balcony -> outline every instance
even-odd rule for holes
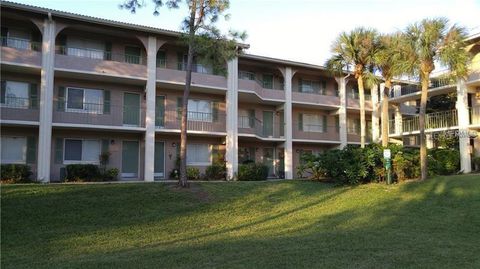
[[[41,42],[35,42],[25,39],[13,38],[1,36],[1,59],[2,63],[5,62],[22,65],[31,65],[40,67],[42,59],[41,52]]]
[[[238,116],[238,129],[239,135],[250,136],[254,136],[258,137],[262,139],[270,139],[274,138],[278,139],[283,137],[283,131],[282,129],[283,125],[277,119],[270,125],[265,124],[261,121],[255,117],[243,116]]]
[[[37,122],[39,121],[39,117],[38,100],[36,99],[28,98],[10,97],[6,96],[2,101],[0,105],[1,116],[1,120],[14,121]]]
[[[147,73],[146,58],[141,56],[117,53],[113,53],[109,51],[99,50],[84,48],[78,48],[66,46],[57,46],[56,51],[55,64],[55,68],[85,72],[90,72],[115,76],[131,77],[136,78],[146,78]]]
[[[310,92],[306,92],[299,88],[298,90],[292,92],[292,101],[294,102],[305,103],[311,103],[324,106],[340,106],[340,101],[339,97],[333,94],[329,94],[324,90],[313,90]]]
[[[323,125],[309,124],[303,124],[303,130],[299,130],[298,128],[294,128],[293,133],[293,139],[310,140],[329,141],[336,142],[340,142],[339,130],[337,126],[329,126],[323,127]],[[298,122],[294,122],[293,126],[298,126]]]
[[[186,71],[186,67],[185,63],[173,61],[166,61],[157,59],[157,68],[156,75],[156,79],[162,82],[183,85],[185,84]],[[214,74],[212,70],[204,65],[198,64],[194,64],[192,67],[192,87],[199,87],[216,88],[227,89],[227,81],[226,77],[222,75],[218,75]]]
[[[77,104],[76,109],[68,108],[67,107],[65,102],[54,101],[53,123],[70,124],[75,124],[92,125],[93,128],[95,125],[108,126],[114,126],[132,128],[145,127],[145,109],[138,106],[131,106],[117,105],[106,103],[87,103]]]
[[[268,100],[268,99],[275,100],[285,100],[284,85],[281,83],[272,83],[274,84],[266,83],[260,80],[254,79],[238,79],[238,86],[239,90],[255,92],[260,98]]]
[[[398,85],[393,87],[390,92],[390,98],[399,98],[403,96],[420,94],[421,92],[421,85],[417,84],[413,84],[415,85],[410,85],[400,86]],[[444,78],[434,78],[430,80],[430,84],[429,85],[428,90],[438,90],[447,88],[447,89],[452,87],[456,85],[456,81],[450,78],[446,77]]]
[[[213,132],[226,133],[226,117],[224,113],[209,113],[197,112],[189,111],[187,117],[187,131],[206,132]],[[179,131],[181,127],[181,110],[175,111],[170,110],[170,111],[161,112],[157,111],[156,114],[156,120],[155,124],[157,130],[174,130]]]
[[[354,90],[352,91],[347,93],[347,108],[360,109],[360,105],[359,96],[358,90]],[[365,98],[365,109],[370,110],[372,110],[371,94],[364,94]]]
[[[425,125],[426,123],[425,129],[432,129],[447,128],[451,127],[458,126],[458,121],[457,110],[449,110],[451,111],[446,111],[431,113],[426,114],[425,119]],[[402,132],[412,132],[419,131],[419,115],[402,120]]]

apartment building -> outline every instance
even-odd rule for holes
[[[461,161],[461,170],[466,173],[471,172],[473,167],[472,158],[480,156],[480,34],[478,33],[470,36],[466,41],[468,45],[467,50],[472,54],[472,60],[469,67],[469,74],[467,78],[458,80],[450,78],[447,71],[438,71],[433,74],[428,92],[428,97],[447,95],[452,95],[457,98],[453,109],[433,112],[426,115],[426,124],[427,148],[435,147],[435,135],[444,134],[458,137]],[[391,140],[410,146],[419,146],[419,127],[417,106],[420,99],[420,86],[411,84],[409,85],[395,85],[389,98],[391,106],[389,129],[389,135]],[[380,85],[381,90],[384,85]]]
[[[22,163],[30,165],[37,180],[44,182],[61,181],[67,164],[84,163],[99,164],[99,156],[105,153],[109,155],[107,167],[120,169],[119,180],[139,180],[150,181],[167,179],[176,165],[180,138],[180,112],[185,79],[186,48],[177,43],[180,34],[176,32],[107,20],[9,2],[2,2],[1,35],[1,163]],[[295,179],[301,155],[306,152],[317,152],[360,142],[360,117],[357,85],[353,79],[334,77],[321,66],[245,54],[226,62],[227,76],[215,74],[212,69],[199,63],[194,64],[191,95],[188,101],[188,148],[187,165],[197,167],[202,171],[214,162],[226,161],[229,178],[233,178],[238,169],[238,164],[250,160],[263,163],[269,167],[269,177]],[[378,88],[367,89],[366,109],[368,124],[368,141],[378,141],[379,134]],[[396,113],[414,113],[404,99],[395,99],[401,109]],[[397,129],[393,128],[392,139],[396,139]],[[247,49],[246,45],[240,45],[240,49]]]

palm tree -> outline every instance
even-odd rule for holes
[[[379,48],[374,58],[375,64],[382,76],[385,84],[384,91],[382,92],[381,117],[381,138],[383,147],[388,147],[388,125],[389,121],[388,114],[388,99],[390,91],[392,87],[392,79],[395,77],[400,76],[406,72],[408,67],[406,64],[405,56],[403,48],[403,43],[404,37],[402,33],[395,33],[389,34],[380,35],[378,41]]]
[[[374,77],[370,71],[371,67],[374,62],[374,58],[377,48],[377,37],[378,35],[376,30],[361,27],[355,29],[348,33],[346,32],[342,32],[333,43],[331,51],[334,55],[325,63],[328,69],[335,73],[341,73],[346,69],[353,68],[353,75],[357,81],[359,93],[361,130],[361,148],[365,146],[366,127],[365,114],[365,106],[364,83],[365,81]]]
[[[449,21],[445,18],[435,18],[431,19],[424,19],[408,26],[405,31],[407,45],[404,52],[408,59],[409,67],[409,74],[420,77],[421,89],[421,99],[419,116],[420,144],[421,180],[427,179],[427,155],[425,131],[425,116],[430,76],[435,67],[436,61],[450,70],[452,77],[461,78],[466,76],[468,69],[469,55],[465,48],[465,39],[467,35],[465,28],[455,25],[449,26]]]

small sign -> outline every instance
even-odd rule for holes
[[[387,159],[391,159],[391,150],[389,149],[384,149],[383,154],[384,158]]]

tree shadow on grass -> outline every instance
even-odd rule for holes
[[[92,252],[65,255],[65,251],[38,266],[47,268],[57,264],[81,268],[116,267],[195,268],[201,267],[256,268],[300,267],[349,268],[479,268],[480,262],[478,256],[480,237],[480,188],[472,176],[455,179],[442,178],[419,183],[414,182],[392,187],[380,186],[371,189],[371,195],[362,187],[313,190],[314,184],[286,185],[274,190],[267,190],[271,186],[252,188],[249,194],[243,193],[219,203],[202,205],[185,211],[172,213],[171,218],[178,218],[185,214],[195,214],[199,216],[213,210],[226,210],[240,207],[234,214],[249,214],[245,210],[251,209],[257,213],[252,218],[238,219],[232,216],[232,224],[226,223],[212,231],[201,230],[193,236],[188,234],[175,239],[148,243],[136,242]],[[293,191],[297,193],[292,203],[286,203]],[[251,208],[263,202],[264,209]],[[75,236],[73,232],[60,235],[64,237]],[[183,229],[193,229],[197,227],[179,227],[179,231]],[[250,199],[242,206],[246,194]],[[79,234],[94,232],[93,228]],[[147,226],[153,219],[144,220]],[[124,221],[119,227],[128,224]],[[70,246],[65,246],[67,253]],[[333,203],[335,207],[327,207]],[[114,225],[110,229],[119,228]]]

